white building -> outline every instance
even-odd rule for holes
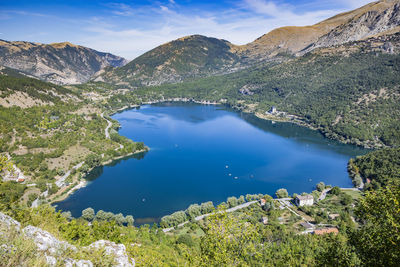
[[[296,196],[295,202],[297,206],[312,206],[314,201],[314,199],[312,195],[307,195],[303,196],[300,195]]]

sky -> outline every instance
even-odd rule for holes
[[[366,4],[372,0],[226,0],[222,1],[172,0],[153,1],[123,0],[106,0],[102,1],[86,0],[0,0],[0,39],[12,41],[26,41],[44,43],[62,42],[67,41],[72,43],[89,47],[99,51],[112,53],[130,60],[164,43],[187,35],[198,34],[227,40],[238,45],[249,43],[275,28],[283,26],[298,26],[311,25],[344,11],[348,11]]]

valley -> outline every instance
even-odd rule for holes
[[[0,40],[0,266],[308,266],[397,266],[400,259],[399,229],[400,125],[400,6],[399,0],[380,0],[334,16],[308,26],[285,26],[274,29],[245,44],[237,45],[228,40],[196,34],[179,37],[148,50],[132,60],[69,42],[35,42]],[[131,17],[134,9],[128,5],[113,3],[106,7],[125,9],[82,20],[64,20],[63,29],[80,24],[80,44],[93,42],[88,32],[113,36],[96,44],[98,49],[119,39],[125,52],[141,44],[127,42],[126,36],[149,37],[138,30],[117,29],[115,22],[122,17]],[[51,17],[37,13],[20,13],[8,10],[0,14],[0,24],[16,14],[36,17],[44,20]],[[158,11],[168,15],[181,4],[170,1]],[[259,1],[270,9],[282,6]],[[108,15],[115,23],[102,22]],[[170,29],[162,27],[163,34]]]

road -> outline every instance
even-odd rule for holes
[[[109,128],[112,126],[112,122],[108,120],[104,117],[104,113],[105,112],[101,113],[101,117],[107,121],[108,123],[107,127],[105,129],[105,135],[107,139],[110,139]]]
[[[84,164],[84,160],[83,162],[81,162],[75,166],[70,170],[65,173],[64,176],[63,176],[58,180],[54,183],[59,187],[62,187],[64,183],[64,181],[68,178],[71,173],[71,172],[74,168],[76,170],[80,168]]]
[[[326,194],[333,188],[326,188],[328,189],[324,189],[321,193],[321,194],[318,199],[318,201],[321,201],[325,199],[326,198]]]
[[[249,206],[253,204],[259,202],[257,201],[250,201],[234,207],[225,210],[225,212],[229,213]],[[195,221],[199,221],[213,214],[214,213],[209,213],[207,214],[206,214],[195,217]],[[169,228],[164,228],[163,231],[165,233],[170,231],[174,229],[176,227],[171,227]],[[176,228],[182,227],[183,226],[188,223],[189,223],[189,221],[185,221],[177,226]],[[220,212],[222,212],[221,210]]]

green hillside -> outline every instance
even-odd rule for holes
[[[400,57],[397,53],[388,53],[378,45],[382,44],[382,38],[373,38],[368,41],[353,42],[342,46],[326,49],[320,49],[306,55],[284,63],[272,65],[268,67],[254,68],[227,75],[199,79],[190,82],[142,88],[133,93],[145,99],[155,99],[177,97],[182,97],[226,103],[236,108],[264,115],[272,106],[276,106],[277,110],[284,112],[279,115],[286,118],[289,113],[308,124],[319,129],[329,137],[352,143],[378,147],[383,145],[396,146],[400,144],[400,108],[398,104],[400,100],[399,75]],[[399,43],[400,35],[396,34],[383,40],[387,42]]]
[[[102,78],[106,81],[118,83],[127,83],[133,86],[150,85],[154,84],[178,82],[190,78],[199,77],[216,73],[221,73],[228,67],[232,67],[238,60],[238,56],[231,52],[232,44],[224,40],[197,35],[193,35],[178,39],[160,46],[140,56],[121,68],[117,68],[103,74]]]

